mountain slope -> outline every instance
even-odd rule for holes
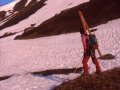
[[[61,12],[61,13],[56,15],[50,19],[44,22],[40,25],[32,30],[28,32],[23,33],[20,37],[16,39],[25,39],[41,37],[45,36],[54,35],[59,35],[59,34],[75,32],[79,31],[80,28],[82,28],[82,25],[79,18],[78,13],[79,10],[83,12],[83,16],[84,15],[87,22],[90,28],[94,27],[100,24],[106,23],[111,20],[115,19],[120,18],[120,7],[118,3],[120,3],[120,1],[118,0],[109,0],[109,2],[107,2],[103,0],[97,0],[93,2],[88,2],[83,4],[67,10]]]
[[[91,28],[101,24],[106,23],[111,20],[115,19],[120,18],[120,7],[119,5],[120,1],[118,0],[108,0],[110,1],[102,0],[90,0],[90,2],[87,2],[83,4],[77,6],[73,8],[67,9],[58,14],[57,14],[53,17],[45,21],[31,30],[27,32],[25,32],[21,35],[18,36],[14,39],[29,39],[47,36],[63,34],[64,33],[68,33],[80,31],[78,30],[83,27],[82,26],[82,25],[79,18],[78,12],[79,10],[82,11],[89,26]],[[32,13],[31,11],[39,9],[40,9],[40,5],[39,7],[40,2],[38,3],[37,3],[32,7],[22,12],[20,12],[20,15],[16,16],[12,19],[0,27],[0,29],[2,29],[9,26],[16,24],[22,20],[28,17],[29,17],[29,15],[33,14],[35,11]],[[46,0],[41,0],[41,3],[44,3],[45,1]],[[72,4],[71,2],[68,6]],[[36,24],[37,22],[36,23],[32,23],[32,24]],[[50,12],[46,13],[49,14],[49,13]],[[36,6],[36,9],[35,8]]]
[[[75,9],[74,5],[75,6],[80,4],[87,1],[88,0],[48,0],[43,4],[47,4],[38,10],[27,18],[12,26],[6,28],[6,27],[0,31],[0,35],[2,35],[5,37],[0,38],[0,89],[3,90],[53,90],[56,86],[61,84],[67,80],[69,79],[76,79],[74,80],[80,82],[81,79],[76,77],[78,77],[83,73],[82,64],[83,50],[83,46],[81,40],[81,36],[79,32],[64,34],[53,36],[48,36],[39,38],[40,37],[39,35],[37,39],[34,35],[35,39],[19,40],[14,40],[15,37],[22,34],[22,33],[31,28],[36,28],[40,26],[38,25],[42,25],[44,26],[43,33],[44,33],[45,28],[49,30],[49,26],[53,21],[54,23],[50,28],[54,26],[57,28],[56,26],[57,22],[58,24],[59,29],[64,28],[65,31],[69,28],[67,27],[62,27],[64,23],[68,23],[69,19],[70,23],[69,29],[71,29],[73,24],[75,26],[74,22],[71,24],[70,18],[68,14],[72,14],[70,15],[74,18],[78,18],[79,23],[78,23],[77,27],[81,27],[78,25],[81,25],[77,10],[74,12],[76,16],[75,16],[71,13],[65,14],[65,12],[71,12],[72,7],[74,7],[73,12]],[[114,20],[112,20],[104,24],[99,25],[95,27],[92,27],[97,29],[96,34],[99,44],[99,48],[102,54],[102,55],[107,54],[112,54],[116,57],[113,59],[108,59],[104,60],[98,59],[99,62],[102,69],[102,71],[104,71],[112,69],[110,72],[106,73],[103,72],[101,75],[89,75],[90,77],[91,78],[87,77],[82,78],[84,83],[87,84],[83,87],[85,89],[87,85],[90,89],[90,85],[97,87],[98,86],[103,86],[107,87],[107,88],[111,88],[111,86],[119,89],[118,85],[119,83],[119,69],[113,69],[115,67],[119,68],[120,66],[120,18]],[[88,61],[89,69],[89,73],[94,73],[95,71],[95,67],[91,59]],[[78,62],[80,62],[80,67],[76,72],[72,78],[71,77],[73,73]],[[73,90],[75,90],[73,88],[79,88],[80,83],[75,82],[72,89]],[[72,86],[71,83],[67,82],[69,83],[63,85],[68,85],[68,88]],[[40,24],[44,21],[46,21],[45,25],[48,25],[46,27],[42,24]],[[52,21],[50,18],[54,16],[55,14],[56,18],[52,18]],[[86,20],[87,18],[85,12],[83,12],[85,16]],[[99,57],[98,53],[96,51],[96,56]],[[104,74],[107,79],[103,78]],[[110,5],[111,9],[114,5]],[[100,14],[96,15],[94,12],[94,14],[96,17]],[[38,34],[39,31],[35,33],[33,34]],[[109,84],[108,83],[112,81],[115,81]],[[52,31],[52,34],[48,34],[50,35],[54,35]],[[58,23],[58,21],[62,22],[63,23]],[[64,15],[67,18],[63,18]],[[91,16],[92,19],[95,16]],[[96,18],[97,21],[100,18]],[[83,6],[87,4],[85,3],[84,3]],[[89,10],[87,7],[86,11]],[[87,82],[88,80],[92,82]],[[101,82],[103,80],[106,82]],[[93,1],[94,4],[94,0],[90,0]],[[99,77],[98,79],[95,77]],[[62,90],[64,90],[63,87]],[[115,15],[116,17],[116,12]],[[73,18],[72,21],[74,20]],[[60,14],[61,11],[61,15]],[[97,86],[96,85],[97,82]]]
[[[7,21],[7,22],[0,26],[0,29],[5,29],[3,28],[8,27],[18,23],[23,20],[27,18],[31,15],[33,14],[39,9],[45,5],[44,2],[47,0],[40,0],[38,3],[37,0],[36,0],[29,2],[26,6],[27,0],[22,0],[20,1],[14,5],[13,9],[14,17]],[[17,12],[17,13],[14,12],[18,11]],[[6,17],[8,17],[7,15]]]

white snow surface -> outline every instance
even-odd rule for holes
[[[31,74],[30,72],[34,72],[48,70],[54,69],[75,68],[78,63],[82,58],[83,54],[83,46],[81,40],[81,36],[79,32],[54,36],[45,37],[33,39],[25,40],[13,40],[16,36],[21,34],[22,32],[16,34],[15,35],[0,39],[0,77],[11,75],[14,75],[8,79],[1,81],[0,82],[0,90],[53,90],[54,87],[69,79],[73,73],[67,74],[69,75],[59,74],[55,74],[47,76],[37,75],[36,76]],[[96,34],[99,44],[99,48],[102,54],[111,54],[115,55],[115,59],[109,60],[98,60],[103,71],[106,70],[111,69],[115,67],[120,67],[120,19],[116,19],[116,20],[109,21],[108,23],[100,25],[93,28],[97,28]],[[45,20],[49,18],[53,15],[60,12],[60,10],[65,9],[64,4],[66,5],[72,2],[68,2],[71,1],[77,3],[77,1],[81,1],[79,0],[68,0],[58,0],[60,1],[54,0],[55,3],[56,1],[55,7],[58,4],[59,8],[56,8],[56,10],[49,12],[51,13],[49,17],[44,15],[45,13],[46,12],[42,13],[43,18],[40,18]],[[15,32],[21,31],[22,25],[21,23],[16,24],[16,25],[6,28],[0,32],[1,35],[5,33],[10,31]],[[88,63],[89,67],[89,72],[91,73],[95,72],[95,67],[91,60],[91,58]],[[38,11],[27,19],[22,21],[24,25],[25,23],[31,21],[32,23],[32,16],[37,20],[35,17],[35,14],[37,15]],[[50,7],[50,3],[52,4],[51,8],[53,8],[54,7],[53,2],[53,0],[49,0],[45,3],[47,3],[46,8],[48,4],[49,8]],[[80,73],[76,74],[71,78],[73,79],[81,75]],[[82,63],[80,63],[79,67],[82,67]],[[100,57],[99,56],[96,50],[97,57]],[[62,5],[63,3],[63,7],[61,7]],[[48,9],[51,10],[53,9]]]

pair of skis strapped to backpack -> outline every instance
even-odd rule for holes
[[[97,40],[95,35],[96,34],[92,35],[90,30],[85,20],[81,11],[79,11],[79,15],[83,26],[84,32],[86,33],[89,40],[90,41],[91,41],[89,44],[90,44],[97,47],[94,48],[97,49],[97,50],[99,54],[101,58],[102,56],[102,55],[98,47],[98,45]],[[95,43],[93,43],[95,41],[96,38],[96,44],[97,45],[93,45],[93,44]],[[92,41],[92,40],[94,41],[92,43]]]

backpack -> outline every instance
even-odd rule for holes
[[[98,48],[98,44],[97,39],[95,35],[96,34],[89,34],[88,37],[87,41],[87,45],[88,45],[94,50]]]

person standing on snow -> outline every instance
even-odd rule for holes
[[[83,60],[82,60],[84,72],[82,75],[82,76],[90,74],[89,73],[88,68],[88,64],[87,63],[90,57],[92,58],[92,62],[95,64],[96,68],[96,72],[94,73],[100,73],[101,71],[100,65],[99,65],[97,57],[96,59],[95,51],[96,50],[94,50],[87,44],[88,42],[87,34],[85,33],[83,28],[81,29],[80,30],[81,38],[83,45],[84,51]]]

